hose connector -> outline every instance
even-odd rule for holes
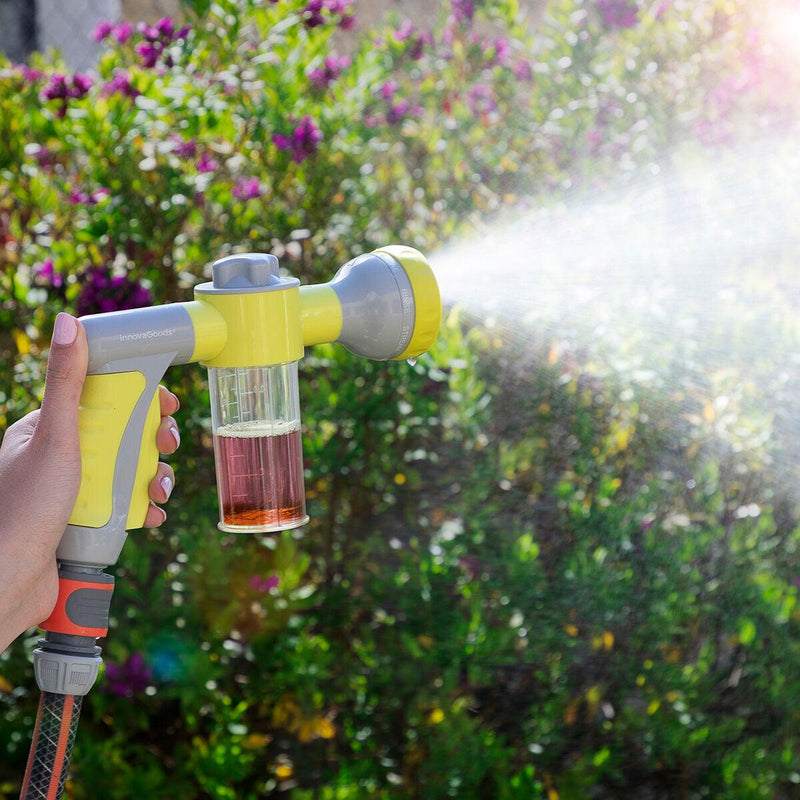
[[[114,577],[98,570],[63,562],[59,566],[59,595],[50,617],[39,625],[46,633],[33,654],[35,675],[40,689],[45,692],[83,696],[94,686],[102,661],[96,640],[107,634],[110,602],[114,586]]]
[[[38,686],[42,691],[57,694],[85,696],[95,684],[103,660],[99,654],[91,655],[72,654],[53,651],[49,642],[42,641],[43,646],[33,651],[34,670]],[[99,648],[95,648],[99,653]]]

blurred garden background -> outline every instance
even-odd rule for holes
[[[106,22],[93,30],[101,54],[94,69],[74,72],[53,52],[0,63],[0,429],[39,404],[48,344],[58,310],[84,314],[188,299],[218,257],[241,250],[271,251],[303,283],[325,282],[349,257],[395,241],[428,253],[442,284],[446,315],[437,344],[414,364],[369,362],[333,345],[310,348],[300,366],[309,526],[271,538],[218,533],[208,394],[203,368],[172,368],[164,380],[181,398],[182,447],[171,459],[178,480],[162,529],[132,531],[119,562],[104,674],[84,704],[67,792],[69,798],[284,798],[316,800],[791,798],[800,796],[800,250],[800,10],[795,4],[739,0],[456,0],[392,5],[386,19],[346,0],[193,0],[171,18]],[[39,634],[31,630],[0,656],[0,799],[18,794],[38,701],[30,655]]]

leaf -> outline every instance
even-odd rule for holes
[[[745,618],[740,621],[738,635],[740,643],[745,646],[752,644],[755,639],[757,630],[753,621],[748,618]]]
[[[528,532],[518,538],[515,547],[516,555],[521,562],[529,562],[535,560],[538,556],[540,549],[538,544],[533,540],[533,536]]]

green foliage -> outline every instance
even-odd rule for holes
[[[120,562],[106,660],[124,671],[121,683],[106,674],[85,705],[73,762],[72,797],[368,799],[658,797],[791,797],[799,774],[800,626],[796,580],[800,529],[794,496],[785,492],[792,414],[770,415],[765,398],[781,397],[781,409],[796,409],[797,380],[752,345],[769,321],[792,346],[799,342],[796,311],[775,288],[780,314],[762,320],[744,300],[729,311],[737,325],[703,328],[711,348],[734,335],[741,360],[717,370],[674,342],[619,341],[614,361],[577,325],[565,320],[558,336],[535,330],[523,347],[449,309],[437,344],[413,365],[364,361],[331,344],[311,349],[301,368],[309,526],[277,537],[236,537],[218,533],[206,387],[200,368],[169,372],[166,380],[182,399],[183,446],[172,460],[178,478],[164,529],[132,532]],[[11,424],[39,401],[46,350],[55,313],[185,300],[216,257],[239,250],[271,250],[304,282],[324,281],[348,257],[397,239],[427,250],[522,196],[541,198],[569,187],[595,191],[616,175],[648,164],[671,174],[673,146],[750,130],[736,110],[756,111],[761,128],[785,117],[779,94],[740,81],[749,21],[743,3],[552,2],[534,38],[511,1],[443,6],[431,32],[393,25],[357,38],[346,29],[347,5],[311,3],[191,2],[192,24],[108,38],[93,88],[45,98],[61,66],[38,57],[29,70],[0,64],[0,423]],[[37,699],[30,669],[31,633],[0,656],[0,798],[16,794]],[[339,48],[351,61],[328,63],[335,77],[314,78]],[[760,374],[742,381],[743,365],[759,359]]]

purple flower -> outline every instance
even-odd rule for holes
[[[187,159],[192,158],[196,155],[197,146],[195,141],[193,139],[185,140],[177,135],[173,135],[171,138],[174,143],[173,151],[178,157]]]
[[[503,37],[499,37],[484,47],[484,51],[489,57],[491,63],[503,66],[509,63],[512,53],[508,40]]]
[[[92,206],[106,199],[110,196],[110,190],[106,188],[101,188],[94,191],[90,194],[76,189],[72,189],[69,196],[68,201],[71,205],[87,205]]]
[[[250,178],[239,179],[232,190],[233,197],[246,201],[260,196],[261,192],[261,188],[259,180],[256,177]]]
[[[410,20],[405,20],[394,33],[393,36],[394,40],[398,42],[402,42],[412,37],[416,30],[416,28]]]
[[[81,278],[82,287],[76,303],[76,309],[79,315],[144,307],[152,303],[150,292],[137,281],[126,275],[113,275],[106,266],[93,266],[86,269]]]
[[[333,53],[324,60],[323,65],[310,71],[309,78],[316,88],[323,89],[339,77],[342,73],[351,63],[350,58]]]
[[[519,80],[531,80],[533,76],[533,71],[530,62],[525,59],[519,59],[514,63],[513,70],[515,77]]]
[[[90,197],[87,193],[74,189],[72,189],[69,196],[68,201],[71,205],[84,205],[90,203]]]
[[[473,114],[495,110],[497,106],[495,95],[491,87],[485,84],[478,83],[469,90],[467,97],[468,104]]]
[[[159,42],[161,38],[161,33],[158,27],[143,22],[138,24],[138,31],[144,38],[146,40],[150,42]]]
[[[331,14],[344,15],[349,14],[352,10],[352,0],[325,0],[324,5]]]
[[[174,23],[172,19],[167,17],[164,17],[157,22],[155,27],[161,37],[172,39],[174,35],[175,31]]]
[[[203,153],[198,161],[196,165],[198,172],[203,173],[207,173],[214,172],[219,167],[219,163],[215,160],[207,153]]]
[[[310,29],[324,24],[325,20],[322,13],[323,5],[323,0],[310,0],[303,11],[302,16],[305,26]]]
[[[310,116],[305,115],[290,136],[278,133],[273,135],[273,142],[279,150],[292,150],[292,159],[299,164],[308,157],[316,153],[318,145],[324,136]]]
[[[13,68],[16,73],[26,82],[35,83],[44,77],[43,73],[39,70],[32,68],[25,64],[15,64]]]
[[[635,3],[631,0],[597,0],[597,5],[603,23],[607,28],[616,29],[634,28],[638,23],[638,9]]]
[[[137,54],[141,57],[143,66],[150,68],[154,67],[157,63],[164,46],[159,43],[143,42],[136,45],[135,50]]]
[[[164,55],[163,62],[166,67],[174,66],[172,58],[167,52],[168,47],[175,41],[186,38],[191,30],[191,26],[184,26],[176,32],[174,21],[166,17],[161,19],[154,25],[150,25],[143,23],[139,25],[138,30],[144,40],[135,46],[135,50],[142,60],[143,65],[148,68],[153,68]]]
[[[36,161],[40,168],[47,170],[51,169],[55,162],[55,157],[52,151],[45,146],[39,145],[35,153]]]
[[[107,661],[105,668],[103,690],[116,696],[131,698],[142,692],[149,686],[152,679],[152,673],[145,663],[141,654],[136,653],[130,656],[122,665]]]
[[[266,593],[278,587],[280,583],[280,578],[275,574],[265,577],[258,575],[253,575],[250,579],[250,584],[251,588],[260,593]]]
[[[58,73],[51,76],[47,85],[42,91],[41,95],[44,100],[66,99],[69,95],[69,84],[66,76]]]
[[[409,112],[411,108],[410,100],[404,99],[398,100],[400,101],[390,103],[386,115],[386,121],[390,124],[396,124],[402,120]]]
[[[133,28],[129,23],[125,22],[115,25],[108,21],[100,21],[97,25],[92,33],[93,40],[97,42],[103,41],[110,38],[114,38],[118,44],[123,44],[129,39],[133,32]]]
[[[72,85],[70,97],[78,98],[85,96],[93,85],[93,81],[91,77],[87,75],[79,73],[75,73],[72,80]]]
[[[55,288],[61,288],[63,285],[63,276],[59,273],[55,271],[53,260],[47,258],[44,262],[35,264],[33,269],[36,282]]]
[[[452,0],[452,5],[453,15],[457,23],[471,23],[475,12],[475,4],[474,0]]]
[[[133,27],[130,23],[124,22],[114,28],[112,33],[113,37],[119,44],[123,44],[127,42],[133,34]]]
[[[103,91],[104,95],[119,94],[133,99],[141,94],[133,85],[130,77],[127,73],[121,72],[115,72],[114,76],[111,81],[107,82],[103,87]]]
[[[101,21],[96,26],[92,32],[91,37],[96,42],[102,41],[110,36],[114,30],[115,26],[110,21]]]
[[[60,100],[60,105],[57,111],[57,117],[64,117],[67,109],[67,101],[71,99],[79,99],[87,94],[92,85],[92,79],[87,75],[76,73],[70,77],[59,73],[54,73],[40,94],[44,101]]]
[[[352,0],[325,0],[324,4],[330,14],[339,15],[338,27],[345,30],[351,29],[355,24],[355,17],[353,13],[353,5]]]
[[[398,86],[395,81],[390,79],[380,86],[377,91],[385,100],[390,101],[394,96],[397,90]]]
[[[399,43],[408,42],[406,51],[412,60],[418,60],[422,57],[426,45],[433,45],[433,36],[428,32],[418,32],[412,22],[407,19],[393,34],[393,39]]]
[[[352,13],[352,0],[308,0],[302,12],[303,23],[309,29],[321,26],[326,22],[325,13],[339,16],[338,27],[345,29],[351,29],[356,21]]]

